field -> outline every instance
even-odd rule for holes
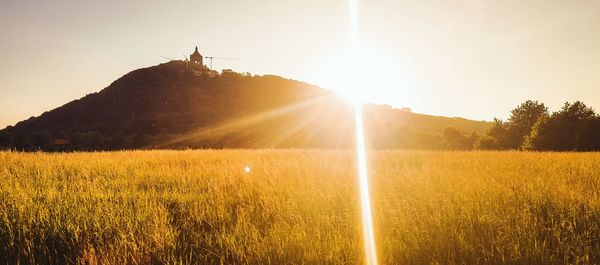
[[[363,262],[359,201],[354,152],[348,151],[283,150],[208,150],[204,151],[141,151],[59,154],[0,152],[0,264],[74,263],[103,264],[148,264],[358,264]],[[381,264],[600,264],[600,153],[378,151],[368,153],[377,248]]]

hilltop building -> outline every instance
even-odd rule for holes
[[[203,57],[198,51],[197,45],[195,49],[195,50],[190,56],[190,62],[191,60],[192,64],[196,64],[200,66],[203,66]]]
[[[210,59],[212,64],[212,59],[216,58],[221,59],[226,59],[228,58],[216,57],[211,57],[207,56],[207,57],[201,55],[198,50],[198,48],[196,45],[194,52],[190,55],[189,60],[188,62],[186,59],[186,71],[190,71],[195,75],[199,76],[204,75],[213,76],[218,75],[218,72],[212,70],[203,64],[203,59],[205,58]]]

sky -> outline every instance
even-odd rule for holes
[[[487,1],[470,0],[440,1],[359,0],[358,27],[361,43],[365,49],[338,60],[350,41],[348,2],[344,0],[235,0],[204,1],[106,0],[102,1],[74,0],[35,1],[27,0],[0,0],[0,124],[0,128],[42,113],[104,88],[129,71],[165,62],[164,57],[179,59],[189,55],[196,45],[203,55],[240,58],[237,60],[214,60],[214,69],[230,68],[236,71],[257,74],[274,74],[319,85],[325,88],[348,75],[339,70],[352,63],[378,86],[366,88],[362,92],[369,100],[398,107],[407,107],[419,113],[483,120],[508,117],[511,109],[527,99],[543,101],[551,110],[557,110],[566,101],[581,100],[596,110],[600,109],[600,1],[592,0],[557,1],[553,0]]]

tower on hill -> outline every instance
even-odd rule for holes
[[[190,59],[191,63],[195,66],[197,65],[201,67],[203,66],[203,57],[198,51],[198,49],[196,45],[195,51],[190,55]]]

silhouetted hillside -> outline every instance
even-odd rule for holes
[[[198,74],[186,70],[185,62],[173,61],[168,63],[133,71],[120,78],[98,93],[93,93],[55,109],[8,127],[0,132],[0,146],[29,150],[39,149],[54,150],[108,150],[130,148],[242,148],[287,147],[344,148],[351,147],[353,143],[353,115],[351,107],[332,93],[308,84],[275,76],[253,76],[231,72]],[[467,135],[476,132],[480,134],[486,130],[488,123],[455,118],[438,117],[412,113],[387,106],[369,105],[366,109],[367,132],[374,146],[380,148],[427,148],[436,149],[449,147],[442,137],[442,130],[450,126]]]

